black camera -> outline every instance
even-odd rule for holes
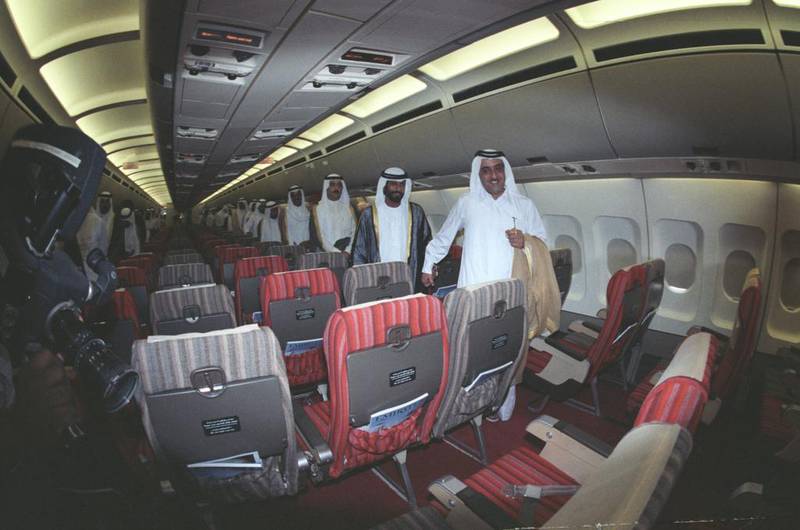
[[[17,131],[4,161],[0,179],[0,240],[9,257],[10,266],[3,287],[15,305],[19,305],[21,317],[18,342],[24,345],[46,340],[73,365],[88,388],[100,396],[107,412],[119,410],[131,400],[138,381],[138,374],[112,352],[102,339],[96,337],[80,315],[80,308],[87,302],[101,305],[109,301],[117,282],[115,269],[100,250],[95,249],[87,255],[86,263],[99,277],[93,282],[88,280],[66,253],[57,248],[59,240],[74,238],[97,191],[106,156],[100,146],[80,131],[66,127],[35,125]]]

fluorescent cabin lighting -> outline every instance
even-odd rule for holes
[[[477,41],[420,67],[421,71],[439,81],[444,81],[471,70],[513,54],[556,39],[559,35],[559,30],[547,18],[543,17],[513,27]]]
[[[744,6],[752,4],[752,0],[599,0],[565,10],[565,12],[575,24],[584,29],[590,29],[622,21],[653,15],[683,10],[711,7],[736,6]]]
[[[139,0],[63,0],[53,1],[31,0],[6,0],[6,5],[21,38],[30,56],[35,59],[71,44],[106,35],[139,30]]]
[[[143,81],[145,73],[141,42],[137,40],[114,43],[90,48],[62,56],[43,65],[40,72],[48,85],[66,111],[72,117],[91,110],[121,102],[146,99],[147,95]],[[91,79],[92,83],[86,83],[87,79]]]
[[[299,138],[295,138],[285,144],[298,150],[301,150],[313,145],[313,142]]]
[[[774,3],[779,6],[791,8],[800,8],[800,0],[774,0]]]
[[[409,75],[405,75],[367,94],[344,108],[343,111],[356,116],[360,118],[364,118],[391,105],[426,89],[427,85],[424,82]]]
[[[283,146],[278,149],[268,156],[277,162],[280,161],[297,152],[297,150],[287,146]]]
[[[345,116],[337,114],[334,114],[301,134],[303,137],[314,142],[319,142],[354,123],[353,120]]]

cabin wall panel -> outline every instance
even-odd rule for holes
[[[502,148],[512,166],[528,165],[527,158],[546,156],[550,161],[585,160],[616,158],[604,129],[594,92],[587,73],[582,72],[524,86],[458,106],[451,110],[456,128],[469,155],[482,148]]]
[[[596,69],[592,74],[598,99],[612,143],[621,157],[690,156],[699,148],[727,156],[788,160],[793,158],[791,113],[780,65],[775,55],[759,53],[711,53],[707,54],[654,59]]]
[[[620,178],[577,181],[560,181],[529,183],[521,186],[534,201],[543,217],[551,246],[559,241],[564,245],[573,242],[578,245],[582,259],[579,265],[573,267],[573,286],[564,306],[565,310],[592,316],[605,305],[605,291],[609,277],[609,256],[612,263],[619,263],[619,249],[629,245],[637,261],[649,253],[649,248],[644,201],[640,182],[636,179]]]
[[[776,245],[772,267],[772,280],[769,285],[769,294],[762,324],[762,332],[758,350],[765,351],[773,351],[788,344],[796,344],[800,342],[800,307],[797,302],[800,297],[800,218],[797,213],[800,209],[800,185],[779,184],[778,196],[776,238]]]
[[[780,59],[786,81],[789,96],[791,103],[792,116],[796,132],[800,124],[800,55],[792,54],[779,54]],[[795,134],[795,159],[800,159],[800,135]]]
[[[751,262],[761,269],[762,280],[767,286],[775,229],[776,184],[762,181],[678,178],[656,178],[643,180],[653,258],[667,258],[667,280],[661,306],[651,326],[655,330],[683,335],[693,325],[706,326],[724,333],[730,332],[737,305],[743,271]],[[687,268],[693,260],[695,265],[694,277]],[[671,273],[671,266],[679,269],[678,277]],[[688,279],[692,279],[690,287],[681,287]],[[726,277],[729,290],[736,293],[725,293]],[[682,285],[671,285],[670,280]]]
[[[450,209],[444,200],[442,194],[436,190],[425,190],[412,192],[410,200],[422,206],[428,218],[429,223],[434,236],[437,234],[443,223],[449,213]]]
[[[4,156],[12,138],[18,129],[24,126],[29,125],[34,123],[33,119],[16,104],[9,100],[3,115],[2,124],[0,128],[0,157]],[[4,91],[2,94],[6,97]]]

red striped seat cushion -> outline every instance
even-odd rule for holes
[[[311,297],[328,294],[339,294],[338,282],[335,275],[329,268],[314,269],[276,273],[264,277],[261,282],[260,293],[263,315],[263,325],[271,326],[271,319],[269,313],[269,302],[296,298],[296,289],[305,287],[309,288]],[[337,295],[336,304],[337,308],[340,307],[340,301]]]
[[[634,427],[644,423],[657,422],[679,424],[693,432],[695,431],[708,398],[708,391],[702,384],[694,379],[686,377],[671,377],[665,381],[661,382],[650,391],[645,399],[634,423]]]
[[[138,316],[138,311],[132,295],[127,289],[116,289],[112,295],[112,302],[115,316],[119,320],[130,320],[133,325],[135,338],[140,339],[144,338],[145,336],[140,327]]]
[[[506,496],[503,490],[506,485],[573,485],[578,483],[568,475],[543,458],[530,447],[523,445],[511,451],[487,467],[476,473],[464,481],[466,485],[487,498],[515,519],[519,519],[522,499]],[[536,501],[534,512],[534,524],[539,525],[544,523],[569,500],[569,496],[552,496]]]
[[[526,364],[526,369],[531,370],[532,372],[537,374],[542,371],[549,362],[552,357],[551,353],[530,348],[528,352]]]
[[[144,269],[138,266],[120,266],[116,268],[117,275],[120,280],[120,286],[142,286],[148,288],[148,283]]]

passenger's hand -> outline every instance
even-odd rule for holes
[[[522,249],[524,246],[524,236],[523,232],[517,229],[510,229],[506,231],[507,237],[511,246],[518,249]]]
[[[434,284],[435,279],[433,274],[431,273],[424,273],[424,271],[421,275],[421,280],[424,286],[429,287],[433,286]]]

